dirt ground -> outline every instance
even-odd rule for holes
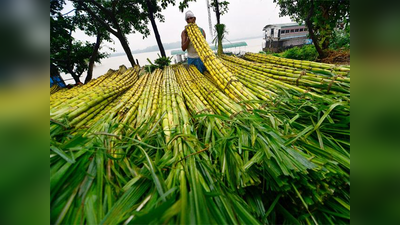
[[[333,50],[328,52],[328,56],[325,58],[318,61],[325,63],[343,65],[350,65],[350,50],[341,50],[333,51]]]

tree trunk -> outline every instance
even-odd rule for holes
[[[306,24],[308,28],[309,32],[309,34],[319,55],[320,60],[321,59],[325,57],[325,54],[321,47],[320,48],[319,42],[317,38],[314,33],[313,28],[312,30],[312,25],[310,21],[306,21]]]
[[[97,57],[101,42],[102,42],[101,34],[102,33],[98,32],[96,42],[93,48],[93,51],[91,57],[90,56],[89,66],[86,78],[85,79],[85,84],[89,82],[92,78],[93,72],[93,68],[96,57]]]
[[[219,29],[216,29],[217,34],[217,38],[218,48],[217,53],[218,55],[222,55],[223,51],[222,40],[222,38],[223,32]],[[220,25],[220,17],[219,4],[218,0],[214,0],[215,10],[216,15],[217,23],[215,27],[221,26]],[[218,33],[221,32],[222,32],[222,33]]]
[[[321,59],[325,57],[325,53],[324,52],[321,48],[319,44],[319,42],[316,36],[315,36],[312,23],[311,18],[313,14],[314,10],[314,4],[313,0],[311,0],[311,7],[308,15],[305,21],[309,31],[310,36],[319,55],[320,60]]]
[[[75,82],[77,84],[81,83],[81,82],[78,75],[76,75],[74,71],[73,71],[69,66],[68,71],[71,75]]]
[[[216,13],[217,24],[220,24],[220,16],[219,5],[218,0],[214,0],[215,5],[215,9]]]
[[[162,43],[161,40],[156,23],[154,18],[152,6],[150,0],[146,0],[147,5],[148,9],[148,15],[151,22],[152,26],[157,42],[160,52],[162,57],[166,57],[165,51]]]
[[[117,37],[119,40],[127,56],[129,61],[130,61],[132,67],[134,67],[136,64],[131,51],[126,39],[123,34],[119,32]]]

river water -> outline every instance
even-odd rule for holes
[[[104,59],[101,62],[101,64],[95,64],[93,71],[93,78],[96,78],[106,73],[110,69],[117,70],[120,65],[124,65],[129,69],[130,65],[129,61],[125,54],[119,56],[115,56]],[[256,38],[239,40],[231,41],[230,43],[242,42],[246,42],[247,46],[238,47],[225,49],[224,51],[231,52],[236,53],[234,54],[249,52],[254,52],[256,53],[262,50],[262,44],[263,40],[260,36],[260,38]],[[150,64],[147,60],[148,59],[154,62],[155,59],[159,58],[158,54],[160,54],[158,50],[153,52],[147,52],[143,53],[133,54],[133,57],[138,60],[140,65],[142,66]],[[73,84],[75,83],[71,76],[67,74],[62,73],[61,76],[64,80],[66,84]],[[181,49],[171,49],[166,51],[167,57],[172,56],[170,51],[177,50]],[[83,82],[86,76],[86,72],[82,73],[81,81]],[[171,62],[174,63],[175,57],[174,55]]]

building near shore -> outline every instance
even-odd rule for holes
[[[279,52],[295,46],[301,46],[307,44],[312,44],[311,39],[308,39],[308,31],[307,27],[303,24],[293,23],[284,23],[282,24],[269,24],[264,27],[263,30],[265,33],[263,39],[264,39],[263,44],[263,50],[271,52]]]

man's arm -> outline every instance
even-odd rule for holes
[[[182,51],[184,51],[188,48],[190,41],[188,37],[188,35],[186,29],[182,32],[181,37],[181,45]]]

